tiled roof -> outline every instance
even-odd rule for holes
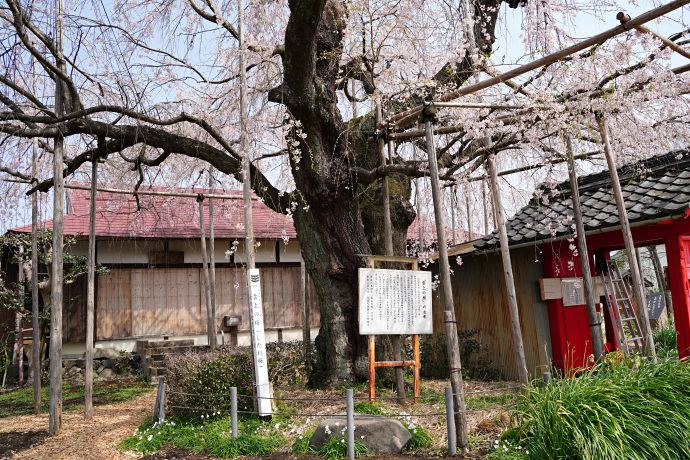
[[[129,238],[200,238],[199,211],[198,204],[194,198],[159,196],[140,196],[141,209],[137,210],[136,200],[134,196],[128,195],[98,192],[96,198],[96,237]],[[266,239],[297,238],[291,217],[273,211],[260,202],[253,200],[252,205],[255,238]],[[214,199],[214,237],[221,239],[240,239],[245,237],[243,203],[241,199],[234,200]],[[88,234],[89,228],[90,191],[85,190],[67,189],[69,205],[69,213],[64,216],[64,233],[69,235]],[[204,202],[205,229],[208,236],[208,198]],[[216,189],[215,194],[241,195],[242,191],[232,190],[224,191]],[[206,189],[179,189],[178,191],[188,193],[208,193]],[[31,232],[31,225],[11,229],[17,232]],[[44,225],[51,228],[53,220],[47,220]],[[152,190],[162,191],[164,189],[153,187]]]
[[[617,168],[630,223],[637,223],[681,215],[690,207],[690,151],[676,151]],[[508,237],[510,246],[559,238],[574,234],[574,225],[570,185],[567,181],[557,185],[553,190],[541,187],[529,203],[507,222]],[[610,174],[606,171],[578,178],[578,183],[585,231],[610,228],[620,225],[618,213],[611,187]],[[479,250],[487,250],[498,246],[498,231],[494,230],[491,234],[479,240],[474,247]]]

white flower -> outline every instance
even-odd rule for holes
[[[276,423],[275,428],[277,430],[279,429],[280,423]]]
[[[361,437],[362,441],[365,437],[363,434]]]

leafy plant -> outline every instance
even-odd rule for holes
[[[413,424],[406,425],[406,426],[411,435],[411,439],[405,448],[406,451],[412,451],[423,448],[431,446],[433,442],[433,439],[426,429],[421,426]]]
[[[348,457],[347,446],[347,442],[345,437],[333,437],[316,453],[320,456],[326,459],[340,459]],[[369,455],[369,450],[364,444],[359,441],[355,440],[354,447],[356,458],[364,457]]]
[[[359,402],[355,403],[353,408],[355,413],[375,415],[385,415],[386,413],[382,407],[376,403],[371,403],[364,401]]]
[[[655,344],[657,355],[661,357],[677,356],[678,349],[677,346],[677,332],[672,324],[665,327],[657,329],[653,331],[653,339]]]
[[[301,455],[315,454],[314,450],[310,447],[310,440],[314,433],[314,430],[313,430],[303,435],[300,435],[294,442],[291,449],[292,454]]]
[[[519,396],[519,403],[515,412],[519,425],[508,430],[502,439],[514,447],[529,451],[530,459],[644,459],[648,458],[685,459],[690,449],[690,440],[687,436],[690,425],[690,366],[685,362],[670,360],[655,365],[643,360],[632,360],[613,364],[603,364],[573,379],[563,379],[541,388],[534,386],[527,387],[524,395]]]

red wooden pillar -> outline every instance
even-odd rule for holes
[[[553,366],[561,370],[564,376],[570,376],[576,371],[588,365],[587,358],[592,354],[591,337],[586,305],[564,306],[561,299],[547,300],[551,337]],[[565,241],[542,245],[543,264],[545,277],[553,278],[582,277],[581,267],[578,256],[574,256],[572,251],[569,247],[569,243]]]
[[[690,236],[685,235],[673,235],[665,237],[665,241],[669,276],[669,281],[672,297],[675,327],[677,332],[679,357],[684,358],[689,357],[690,341],[690,288],[688,276],[690,272]]]

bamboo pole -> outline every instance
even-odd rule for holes
[[[573,151],[570,137],[564,135],[566,148],[566,153],[568,157],[568,167],[571,191],[571,197],[573,205],[574,219],[576,224],[580,263],[583,277],[584,292],[586,301],[592,345],[595,362],[602,362],[604,355],[604,344],[601,326],[601,315],[596,309],[596,292],[592,278],[589,261],[589,257],[581,208],[579,189],[573,156]]]
[[[486,182],[486,178],[482,178],[482,202],[483,206],[484,228],[484,236],[488,235],[490,230],[489,227],[488,204],[487,206],[487,195],[486,190],[487,186]]]
[[[507,293],[513,341],[513,345],[515,350],[518,369],[519,380],[522,385],[528,385],[529,381],[521,330],[512,266],[509,249],[505,217],[502,205],[496,170],[495,159],[495,155],[491,154],[488,159],[488,166],[491,189],[497,225],[499,232],[500,247],[503,264],[505,284]]]
[[[41,386],[40,333],[39,311],[38,268],[38,198],[37,194],[32,194],[32,232],[31,247],[32,253],[31,257],[32,263],[31,281],[32,303],[32,355],[31,359],[33,372],[34,414],[41,414]],[[34,137],[33,142],[32,171],[32,184],[37,183],[38,139]],[[34,59],[34,75],[36,65]]]
[[[213,332],[213,343],[211,347],[213,349],[217,348],[217,313],[216,290],[215,253],[215,246],[213,214],[214,210],[213,204],[214,204],[213,198],[209,198],[209,254],[210,276],[210,295],[211,315],[214,327]],[[214,188],[213,167],[209,167],[209,191],[212,195]]]
[[[448,358],[450,369],[450,378],[454,396],[454,406],[458,409],[455,415],[456,423],[456,433],[457,443],[463,453],[468,452],[468,429],[465,410],[466,410],[460,355],[453,296],[452,291],[444,222],[443,207],[433,130],[431,121],[427,120],[425,124],[427,132],[426,145],[429,164],[434,211],[437,233],[437,241],[439,252],[439,263],[442,291],[442,296],[444,304],[444,315],[447,339]]]
[[[509,80],[541,67],[546,66],[582,50],[599,44],[617,35],[627,32],[630,28],[635,27],[662,16],[689,3],[690,0],[676,0],[669,3],[648,11],[641,15],[613,28],[568,47],[494,77],[476,83],[446,94],[439,98],[437,102],[449,102],[462,96],[467,95]],[[423,109],[424,105],[420,105],[403,112],[387,118],[384,123],[396,123],[396,129],[402,128],[416,121]]]
[[[215,319],[212,314],[210,284],[208,266],[206,247],[206,234],[205,229],[203,204],[204,196],[200,194],[197,200],[199,204],[200,234],[200,238],[202,261],[202,274],[204,286],[207,326],[207,336],[208,346],[213,349],[216,347]]]
[[[470,204],[469,191],[468,189],[469,185],[469,183],[466,187],[465,192],[465,201],[467,217],[468,235],[468,239],[469,241],[473,240],[472,223],[471,212],[472,212]]]
[[[605,154],[610,174],[613,192],[618,210],[622,233],[625,246],[631,274],[633,287],[633,293],[637,301],[638,308],[641,318],[641,325],[645,347],[645,354],[655,360],[656,358],[655,346],[649,321],[649,316],[646,304],[646,298],[640,276],[640,272],[635,255],[634,241],[632,236],[626,208],[614,159],[611,147],[606,119],[603,114],[597,114],[596,118],[600,129]]]
[[[457,206],[456,185],[454,184],[450,186],[450,201],[451,221],[452,237],[451,244],[454,246],[456,243],[456,220]]]
[[[63,222],[64,200],[64,179],[63,175],[64,155],[64,139],[59,132],[54,139],[53,174],[54,178],[52,255],[51,266],[51,276],[50,347],[50,377],[49,400],[49,435],[54,436],[60,432],[62,424],[62,315],[63,293]],[[56,0],[56,35],[55,42],[57,67],[62,72],[66,72],[66,66],[63,53],[64,0]],[[55,116],[61,116],[64,112],[64,84],[59,75],[55,77]]]
[[[386,175],[381,179],[384,229],[384,235],[385,251],[387,256],[394,256],[392,236],[392,231],[389,196],[388,179]],[[398,397],[404,398],[405,396],[403,375],[403,371],[401,367],[395,367],[396,387],[396,392]],[[393,350],[394,360],[401,361],[401,348],[399,335],[389,336]],[[385,166],[387,162],[386,159],[386,144],[383,136],[379,136],[378,141],[379,158],[381,166]],[[383,119],[382,108],[380,99],[376,99],[376,116],[379,121]]]
[[[89,230],[87,272],[86,320],[85,367],[85,374],[84,417],[86,421],[92,418],[93,410],[92,400],[93,392],[93,352],[94,330],[95,277],[96,237],[95,233],[96,219],[96,195],[98,167],[98,159],[94,156],[92,160],[91,189],[90,195]]]

